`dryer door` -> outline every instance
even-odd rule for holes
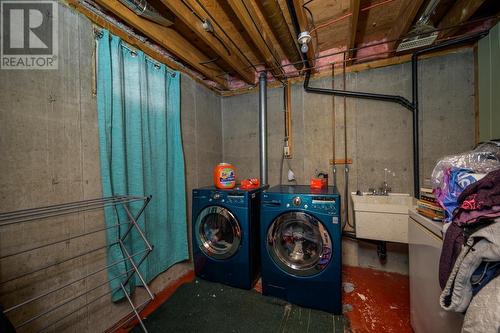
[[[269,229],[267,235],[267,250],[271,257],[278,266],[285,271],[293,275],[300,276],[309,276],[314,275],[322,271],[327,266],[331,259],[332,255],[332,246],[331,239],[327,230],[321,222],[311,215],[303,212],[288,212],[281,215],[274,220]]]
[[[206,255],[216,259],[227,259],[235,254],[239,248],[241,241],[241,230],[239,222],[229,210],[223,207],[217,206],[209,206],[202,210],[198,216],[195,225],[195,229],[198,245]]]

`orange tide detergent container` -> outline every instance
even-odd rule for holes
[[[235,167],[228,163],[219,163],[214,170],[214,184],[217,188],[222,189],[231,189],[235,187],[236,183]]]

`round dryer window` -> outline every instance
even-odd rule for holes
[[[216,259],[227,259],[236,253],[241,243],[241,228],[236,218],[228,209],[218,206],[209,206],[202,210],[196,221],[195,228],[197,231],[197,240],[200,247],[205,254]]]
[[[323,270],[328,264],[332,256],[332,248],[331,239],[326,229],[320,221],[314,217],[306,213],[300,212],[289,212],[281,215],[273,221],[268,231],[267,238],[267,246],[268,252],[276,264],[285,271],[293,275],[302,276],[308,276],[316,274]]]

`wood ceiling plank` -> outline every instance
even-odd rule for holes
[[[458,0],[448,12],[440,22],[438,26],[439,29],[456,26],[467,21],[479,8],[485,1],[483,0]],[[454,34],[458,29],[458,28],[442,30],[439,36],[441,38],[450,36]]]
[[[228,2],[247,32],[250,36],[265,60],[266,65],[275,77],[279,77],[283,75],[283,72],[281,68],[281,61],[286,58],[278,40],[276,38],[262,13],[254,0],[228,0]]]
[[[229,39],[233,42],[232,44],[240,50],[243,57],[247,58],[250,66],[259,64],[263,62],[260,55],[255,48],[255,47],[250,41],[250,39],[241,25],[237,17],[234,16],[227,1],[211,0],[195,0],[201,4],[204,13],[208,15],[209,14],[213,24],[221,27]]]
[[[211,60],[174,30],[149,21],[138,16],[132,11],[117,0],[95,0],[99,5],[112,12],[125,22],[143,34],[157,43],[164,48],[190,65],[211,80],[218,83],[225,88],[229,87],[227,81],[220,77],[218,77],[223,71],[212,63],[210,67],[199,64]]]
[[[301,32],[305,31],[309,31],[308,26],[309,25],[305,11],[303,7],[303,1],[301,0],[293,0],[294,7]],[[308,50],[307,54],[309,61],[309,67],[313,69],[315,61],[316,53],[316,52],[314,44],[312,41],[308,43]]]
[[[293,27],[292,18],[291,20],[290,12],[289,12],[286,0],[277,0],[279,6],[282,12],[288,27],[291,35],[295,37],[296,33]]]
[[[400,9],[399,13],[392,27],[387,36],[387,40],[389,41],[388,48],[390,52],[394,49],[396,44],[393,40],[399,39],[407,34],[418,12],[424,1],[422,0],[407,0],[406,5],[402,5]]]
[[[349,50],[347,56],[348,59],[350,59],[354,56],[354,52],[351,49],[355,47],[357,27],[360,10],[360,0],[351,0],[350,4],[351,14],[349,28],[346,45],[347,50]]]
[[[277,0],[277,2],[281,10],[289,31],[295,44],[296,48],[300,51],[300,45],[299,47],[297,40],[297,36],[292,21],[286,0]]]
[[[250,64],[243,58],[239,52],[223,33],[220,33],[217,26],[213,26],[215,34],[205,31],[200,20],[195,14],[196,13],[204,19],[205,16],[198,4],[193,0],[176,1],[166,0],[161,0],[164,5],[170,10],[218,54],[218,56],[228,64],[234,71],[238,75],[248,84],[255,84],[255,73],[253,69],[249,68]]]

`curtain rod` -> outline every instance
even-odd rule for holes
[[[135,54],[139,53],[137,52],[142,52],[145,56],[146,61],[148,61],[155,65],[159,70],[162,65],[163,65],[168,73],[169,73],[174,77],[177,75],[178,71],[172,69],[167,66],[167,65],[160,62],[154,59],[148,55],[146,54],[141,50],[135,47],[130,45],[124,41],[120,38],[121,42],[121,46],[126,49]],[[94,29],[94,33],[96,41],[97,41],[103,37],[103,31],[102,33],[103,28],[97,27],[95,25]],[[110,32],[110,36],[112,35]]]

